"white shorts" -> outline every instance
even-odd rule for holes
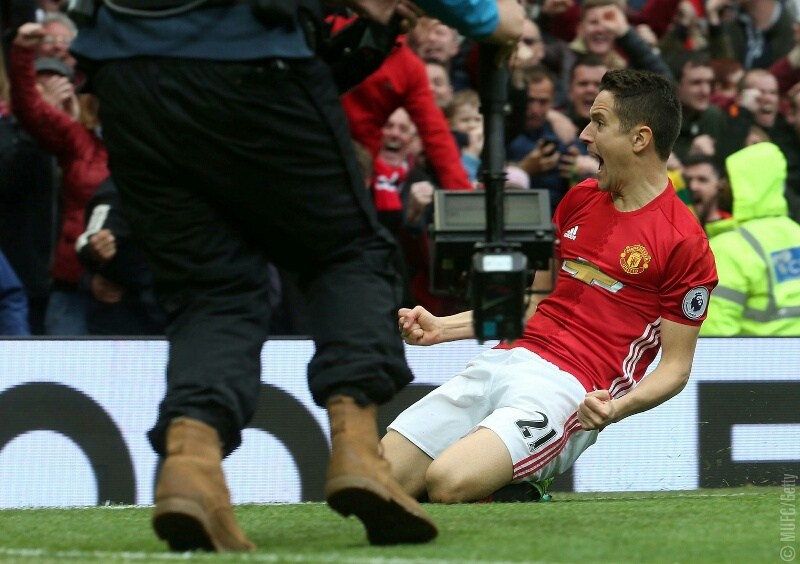
[[[571,467],[582,452],[596,441],[598,431],[583,431],[577,418],[577,409],[587,393],[576,378],[525,348],[489,349],[472,360],[462,372],[402,412],[389,426],[409,440],[434,460],[448,447],[480,427],[491,429],[500,437],[510,452],[513,465],[513,481],[540,481],[564,472]]]

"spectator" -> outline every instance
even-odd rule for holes
[[[22,284],[1,250],[0,251],[0,336],[26,336],[30,335],[28,320],[27,299]]]
[[[553,109],[553,101],[555,90],[555,80],[544,68],[540,67],[529,73],[528,79],[525,130],[509,142],[507,154],[508,160],[520,167],[530,176],[530,187],[546,189],[550,193],[551,210],[554,210],[568,188],[568,181],[561,176],[559,166],[562,156],[566,155],[570,146],[585,154],[585,147],[577,142],[575,137],[565,139],[557,134],[551,120],[553,114],[566,117]]]
[[[582,131],[590,121],[590,109],[599,91],[599,87],[602,77],[608,69],[606,63],[600,58],[593,55],[587,55],[577,59],[570,70],[568,96],[569,102],[562,111],[573,123],[578,131]]]
[[[789,92],[789,108],[787,114],[787,121],[792,125],[793,135],[783,140],[784,144],[781,149],[787,161],[787,174],[785,195],[788,201],[790,217],[800,223],[800,83]]]
[[[543,0],[540,5],[538,1],[532,10],[532,16],[540,25],[547,36],[570,42],[576,38],[580,26],[584,2],[572,0]],[[676,16],[679,9],[679,0],[631,0],[619,3],[625,9],[625,13],[631,24],[640,29],[646,26],[652,34],[658,37],[663,37]],[[693,48],[690,44],[686,48]]]
[[[669,68],[654,48],[647,44],[630,24],[622,8],[617,0],[584,0],[581,10],[581,20],[578,27],[576,39],[569,44],[575,56],[590,54],[601,57],[610,69],[631,68],[656,72],[670,78],[674,77]],[[568,68],[572,67],[573,61],[569,61]]]
[[[719,286],[710,300],[707,320],[701,330],[701,335],[718,336],[800,336],[800,224],[787,217],[787,203],[783,193],[786,176],[786,160],[778,147],[771,143],[759,143],[740,150],[727,158],[725,164],[733,201],[733,216],[737,228],[718,234],[709,240],[715,257],[719,278]]]
[[[630,23],[636,27],[642,34],[646,33],[652,37],[652,44],[657,44],[658,40],[664,36],[679,17],[682,8],[680,0],[633,0],[622,4]],[[700,4],[687,1],[694,11],[700,8]],[[693,44],[689,43],[686,48],[697,48]]]
[[[778,58],[770,67],[770,71],[775,75],[779,83],[779,89],[782,94],[787,93],[792,86],[800,82],[800,14],[795,14],[795,21],[793,25],[793,30],[794,44],[790,51],[783,57]]]
[[[558,40],[560,49],[548,47],[552,50],[547,61],[544,41],[538,26],[534,21],[529,19],[526,23],[523,33],[514,55],[510,61],[509,102],[511,109],[506,121],[506,139],[507,143],[524,131],[528,102],[528,83],[531,76],[537,75],[542,66],[548,69],[554,78],[555,90],[553,97],[553,106],[559,106],[568,97],[562,80],[558,79],[561,70],[559,66],[565,60],[571,61],[571,55],[563,55],[570,49],[565,42]],[[558,136],[567,142],[577,136],[577,131],[560,112],[552,111],[547,115]]]
[[[424,60],[434,59],[440,61],[447,68],[454,91],[469,89],[474,87],[473,77],[469,74],[467,66],[467,57],[476,45],[473,41],[460,35],[457,30],[443,22],[432,17],[424,17],[419,19],[417,25],[407,34],[410,47]]]
[[[592,55],[577,58],[574,65],[570,71],[569,92],[569,103],[564,112],[574,125],[577,131],[581,131],[590,123],[590,111],[594,100],[599,92],[599,88],[602,77],[608,69],[602,60]],[[567,147],[559,163],[559,170],[562,177],[567,181],[567,185],[570,186],[595,175],[599,164],[596,159],[582,150],[582,146],[573,144]]]
[[[554,47],[552,42],[547,48],[550,52],[545,51],[542,36],[538,27],[532,20],[528,20],[528,24],[515,53],[530,53],[524,63],[515,63],[513,57],[510,65],[509,98],[511,110],[506,121],[506,137],[507,143],[524,131],[528,104],[528,87],[531,77],[538,77],[543,66],[549,71],[554,80],[555,89],[552,106],[557,107],[564,105],[568,99],[565,83],[560,78],[562,73],[569,73],[569,68],[564,69],[560,67],[565,61],[572,62],[573,56],[567,44],[559,40],[558,47]],[[547,117],[559,138],[566,142],[575,138],[578,132],[566,117],[558,111],[551,110]]]
[[[387,227],[396,237],[399,233],[403,219],[403,200],[402,191],[409,174],[411,158],[410,146],[416,131],[408,113],[404,108],[398,108],[391,115],[382,129],[381,146],[372,163],[372,177],[369,184],[379,221]]]
[[[526,74],[533,68],[541,64],[545,54],[545,47],[539,27],[532,19],[526,18],[523,27],[523,31],[516,49],[509,62],[509,75],[512,88],[517,89],[524,90],[526,85],[525,80]]]
[[[470,88],[470,82],[465,69],[456,64],[459,55],[462,38],[458,31],[442,22],[432,18],[420,18],[417,24],[407,35],[408,46],[423,60],[434,60],[439,62],[447,69],[454,91]]]
[[[576,58],[582,56],[575,53],[571,48],[570,43],[558,37],[552,35],[543,31],[542,35],[545,47],[542,63],[553,75],[556,80],[556,95],[554,103],[559,107],[565,106],[569,102],[568,95],[568,80],[567,78]]]
[[[688,0],[682,0],[677,4],[677,8],[672,17],[671,24],[665,32],[658,32],[659,39],[658,46],[661,52],[665,57],[686,50],[701,51],[707,48],[707,40],[705,28],[705,22],[702,18],[702,7],[699,3]],[[669,23],[669,18],[662,20]]]
[[[12,47],[10,58],[10,72],[13,110],[25,130],[58,159],[62,177],[60,196],[61,204],[61,227],[52,267],[53,287],[46,312],[45,329],[48,335],[87,335],[86,312],[89,303],[88,278],[75,253],[75,240],[83,232],[86,205],[102,181],[109,177],[106,148],[95,132],[88,129],[79,121],[80,107],[69,79],[72,70],[57,59],[38,60],[43,72],[39,77],[40,87],[50,94],[40,94],[35,73],[35,51],[44,39],[44,30],[40,24],[25,24],[20,29]],[[54,61],[63,65],[59,74],[53,73]]]
[[[75,60],[69,52],[69,47],[77,34],[77,29],[71,18],[60,12],[46,12],[41,22],[44,32],[44,36],[40,45],[39,44],[37,55],[41,57],[55,58],[61,60],[74,70],[75,66]]]
[[[694,208],[693,197],[690,193],[682,174],[683,165],[675,156],[672,152],[667,162],[667,171],[668,177],[672,183],[678,197],[681,201],[685,203],[692,213],[697,216],[696,212]]]
[[[90,290],[92,298],[87,309],[87,331],[93,335],[163,335],[166,323],[166,316],[156,301],[153,286],[152,274],[140,249],[133,243],[129,224],[121,209],[117,190],[110,176],[100,185],[88,204],[86,230],[77,239],[75,249],[82,263],[91,274]]]
[[[708,55],[700,52],[684,52],[671,57],[670,62],[677,84],[678,97],[682,105],[682,123],[680,133],[673,150],[677,158],[682,162],[691,154],[700,154],[715,155],[715,140],[724,138],[727,125],[727,120],[721,109],[711,103],[710,99],[714,78],[714,74],[709,62]]]
[[[732,58],[721,58],[719,59],[712,59],[710,63],[714,76],[714,80],[710,99],[711,103],[720,107],[726,114],[730,115],[730,107],[736,103],[736,98],[739,92],[738,87],[744,74],[743,68],[740,62]]]
[[[718,158],[722,159],[747,145],[747,138],[757,129],[762,136],[780,146],[784,145],[783,140],[792,137],[792,130],[784,117],[779,111],[780,102],[777,79],[768,70],[757,68],[746,70],[738,86],[735,106],[731,106],[725,137],[719,141],[717,150]]]
[[[769,133],[776,131],[776,129],[786,125],[784,118],[779,112],[779,94],[777,78],[769,71],[764,69],[750,69],[745,72],[738,86],[737,101],[739,108],[750,113],[752,121]]]
[[[401,107],[407,111],[419,133],[429,166],[438,183],[446,189],[471,189],[466,171],[459,164],[459,153],[442,112],[437,106],[430,85],[425,65],[401,39],[376,71],[342,97],[342,101],[348,120],[353,139],[360,143],[374,156],[379,152],[381,143],[381,130],[394,111]]]
[[[581,2],[574,0],[544,0],[540,2],[529,2],[529,16],[539,24],[546,38],[566,42],[570,42],[575,39],[581,15]]]
[[[741,62],[745,69],[758,68],[767,68],[789,52],[793,45],[792,16],[780,0],[741,0],[737,2],[730,0],[708,0],[705,7],[709,26],[710,51],[713,58],[731,57]]]
[[[731,220],[729,197],[721,193],[720,175],[714,157],[703,155],[696,155],[689,157],[683,165],[682,177],[692,199],[695,213],[706,231],[711,236],[723,228],[724,220]]]
[[[435,59],[427,59],[425,62],[429,84],[433,93],[437,106],[442,109],[446,108],[452,101],[454,92],[450,78],[446,68],[441,62]]]
[[[468,174],[470,182],[477,184],[483,146],[483,116],[480,111],[480,101],[478,93],[470,89],[460,91],[455,94],[452,102],[445,112],[449,126],[460,141],[461,151],[461,161]]]
[[[7,260],[20,279],[27,295],[30,333],[36,335],[44,335],[44,322],[51,285],[51,266],[56,227],[56,195],[54,173],[55,164],[53,157],[43,150],[21,126],[11,111],[9,88],[3,59],[0,55],[0,248],[5,252]]]

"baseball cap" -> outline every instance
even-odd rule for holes
[[[60,75],[68,78],[71,80],[74,76],[74,71],[68,65],[58,58],[48,57],[40,57],[35,60],[34,67],[36,72],[48,72]]]

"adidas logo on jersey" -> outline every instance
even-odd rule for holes
[[[579,227],[580,226],[575,226],[563,233],[563,237],[573,240],[576,240]]]

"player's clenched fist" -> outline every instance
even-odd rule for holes
[[[400,333],[406,343],[414,345],[432,345],[440,342],[441,330],[439,319],[421,306],[417,306],[412,309],[402,308],[398,311],[398,320]]]
[[[584,400],[580,405],[577,412],[579,421],[584,430],[599,430],[614,422],[616,413],[615,406],[611,397],[607,390],[598,390],[587,393]]]

